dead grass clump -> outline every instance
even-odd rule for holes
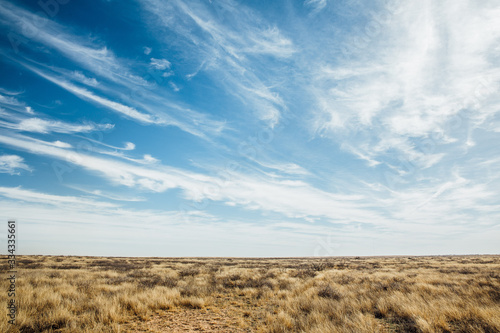
[[[81,281],[80,279],[80,281],[76,281],[75,286],[76,284],[77,291],[80,293],[87,294],[91,294],[93,293],[94,285],[92,282],[92,281],[85,280]]]
[[[423,332],[423,330],[421,330],[417,324],[416,320],[412,317],[407,315],[402,315],[404,316],[393,316],[388,319],[388,322],[390,322],[397,332],[418,333]]]
[[[125,276],[116,276],[118,277],[113,277],[109,278],[106,280],[106,284],[113,285],[119,285],[125,283],[129,283],[133,281],[133,279],[129,277]]]
[[[320,297],[329,299],[334,300],[338,300],[342,298],[342,293],[335,289],[334,289],[329,285],[322,285],[318,291],[318,296]]]
[[[155,276],[148,277],[141,279],[137,282],[138,288],[143,289],[149,289],[157,287],[155,286],[159,286],[163,285],[163,283],[164,279],[160,276],[154,275]]]
[[[299,269],[292,272],[291,276],[294,277],[302,279],[311,278],[315,277],[317,275],[317,271],[309,269]]]
[[[457,327],[457,329],[452,332],[467,333],[495,333],[499,332],[498,329],[494,327],[483,321],[475,319],[463,319],[461,320],[455,320],[451,322],[451,327]]]
[[[344,274],[343,274],[339,276],[335,279],[335,283],[336,282],[342,285],[346,285],[350,284],[354,282],[354,280],[353,276]]]
[[[205,306],[205,302],[204,299],[197,297],[189,297],[181,300],[180,303],[182,306],[195,309],[201,309]]]
[[[211,294],[210,293],[209,286],[205,285],[189,284],[185,284],[180,288],[180,292],[181,296],[185,296],[192,297],[192,296],[199,297],[207,295]]]
[[[280,290],[289,290],[291,289],[293,284],[291,280],[290,282],[290,279],[279,279],[277,285]]]
[[[200,274],[200,269],[193,267],[189,267],[191,268],[184,269],[180,271],[179,272],[179,277],[183,278],[184,277],[190,276],[192,277],[197,275]]]
[[[239,282],[236,286],[241,289],[246,288],[263,288],[268,287],[266,288],[273,289],[274,287],[274,283],[272,280],[266,279],[264,276],[263,278],[259,278],[253,279],[255,278],[250,278],[244,281]]]

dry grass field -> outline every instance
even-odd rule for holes
[[[500,256],[385,257],[254,259],[218,258],[121,258],[38,256],[18,256],[18,272],[16,301],[20,306],[15,327],[7,323],[7,306],[0,306],[0,332],[254,332],[500,332]],[[0,304],[7,304],[7,281],[2,274]],[[3,255],[2,271],[7,272],[6,259]]]

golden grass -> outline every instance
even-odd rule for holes
[[[18,256],[18,272],[16,301],[19,305],[15,327],[7,323],[7,306],[0,307],[0,332],[120,332],[140,330],[153,318],[161,320],[166,313],[199,313],[200,318],[211,312],[214,326],[219,318],[227,318],[230,331],[249,332],[500,332],[500,256],[389,257],[252,259],[214,258],[114,258],[35,256]],[[7,304],[7,280],[3,278],[0,284],[0,304]],[[2,260],[2,271],[7,272],[6,260]]]

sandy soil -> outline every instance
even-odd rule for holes
[[[164,311],[159,311],[147,320],[141,320],[138,318],[122,326],[124,332],[218,332],[227,333],[231,332],[240,333],[259,332],[267,313],[271,313],[276,312],[274,308],[261,304],[257,307],[244,297],[238,297],[233,294],[233,297],[223,296],[218,296],[215,303],[202,309],[192,309],[180,308]]]
[[[136,332],[220,332],[224,333],[229,332],[251,332],[251,329],[243,329],[239,327],[234,317],[229,316],[225,311],[199,310],[194,309],[183,309],[179,310],[155,314],[149,321],[136,323],[124,329]]]

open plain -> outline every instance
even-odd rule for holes
[[[283,332],[500,332],[500,256],[480,256],[300,258],[118,258],[63,256],[17,256],[16,302],[19,307],[14,327],[7,322],[7,307],[0,307],[0,332]],[[8,281],[2,277],[0,299],[1,304],[7,304]],[[7,272],[6,259],[3,255],[2,271]]]

